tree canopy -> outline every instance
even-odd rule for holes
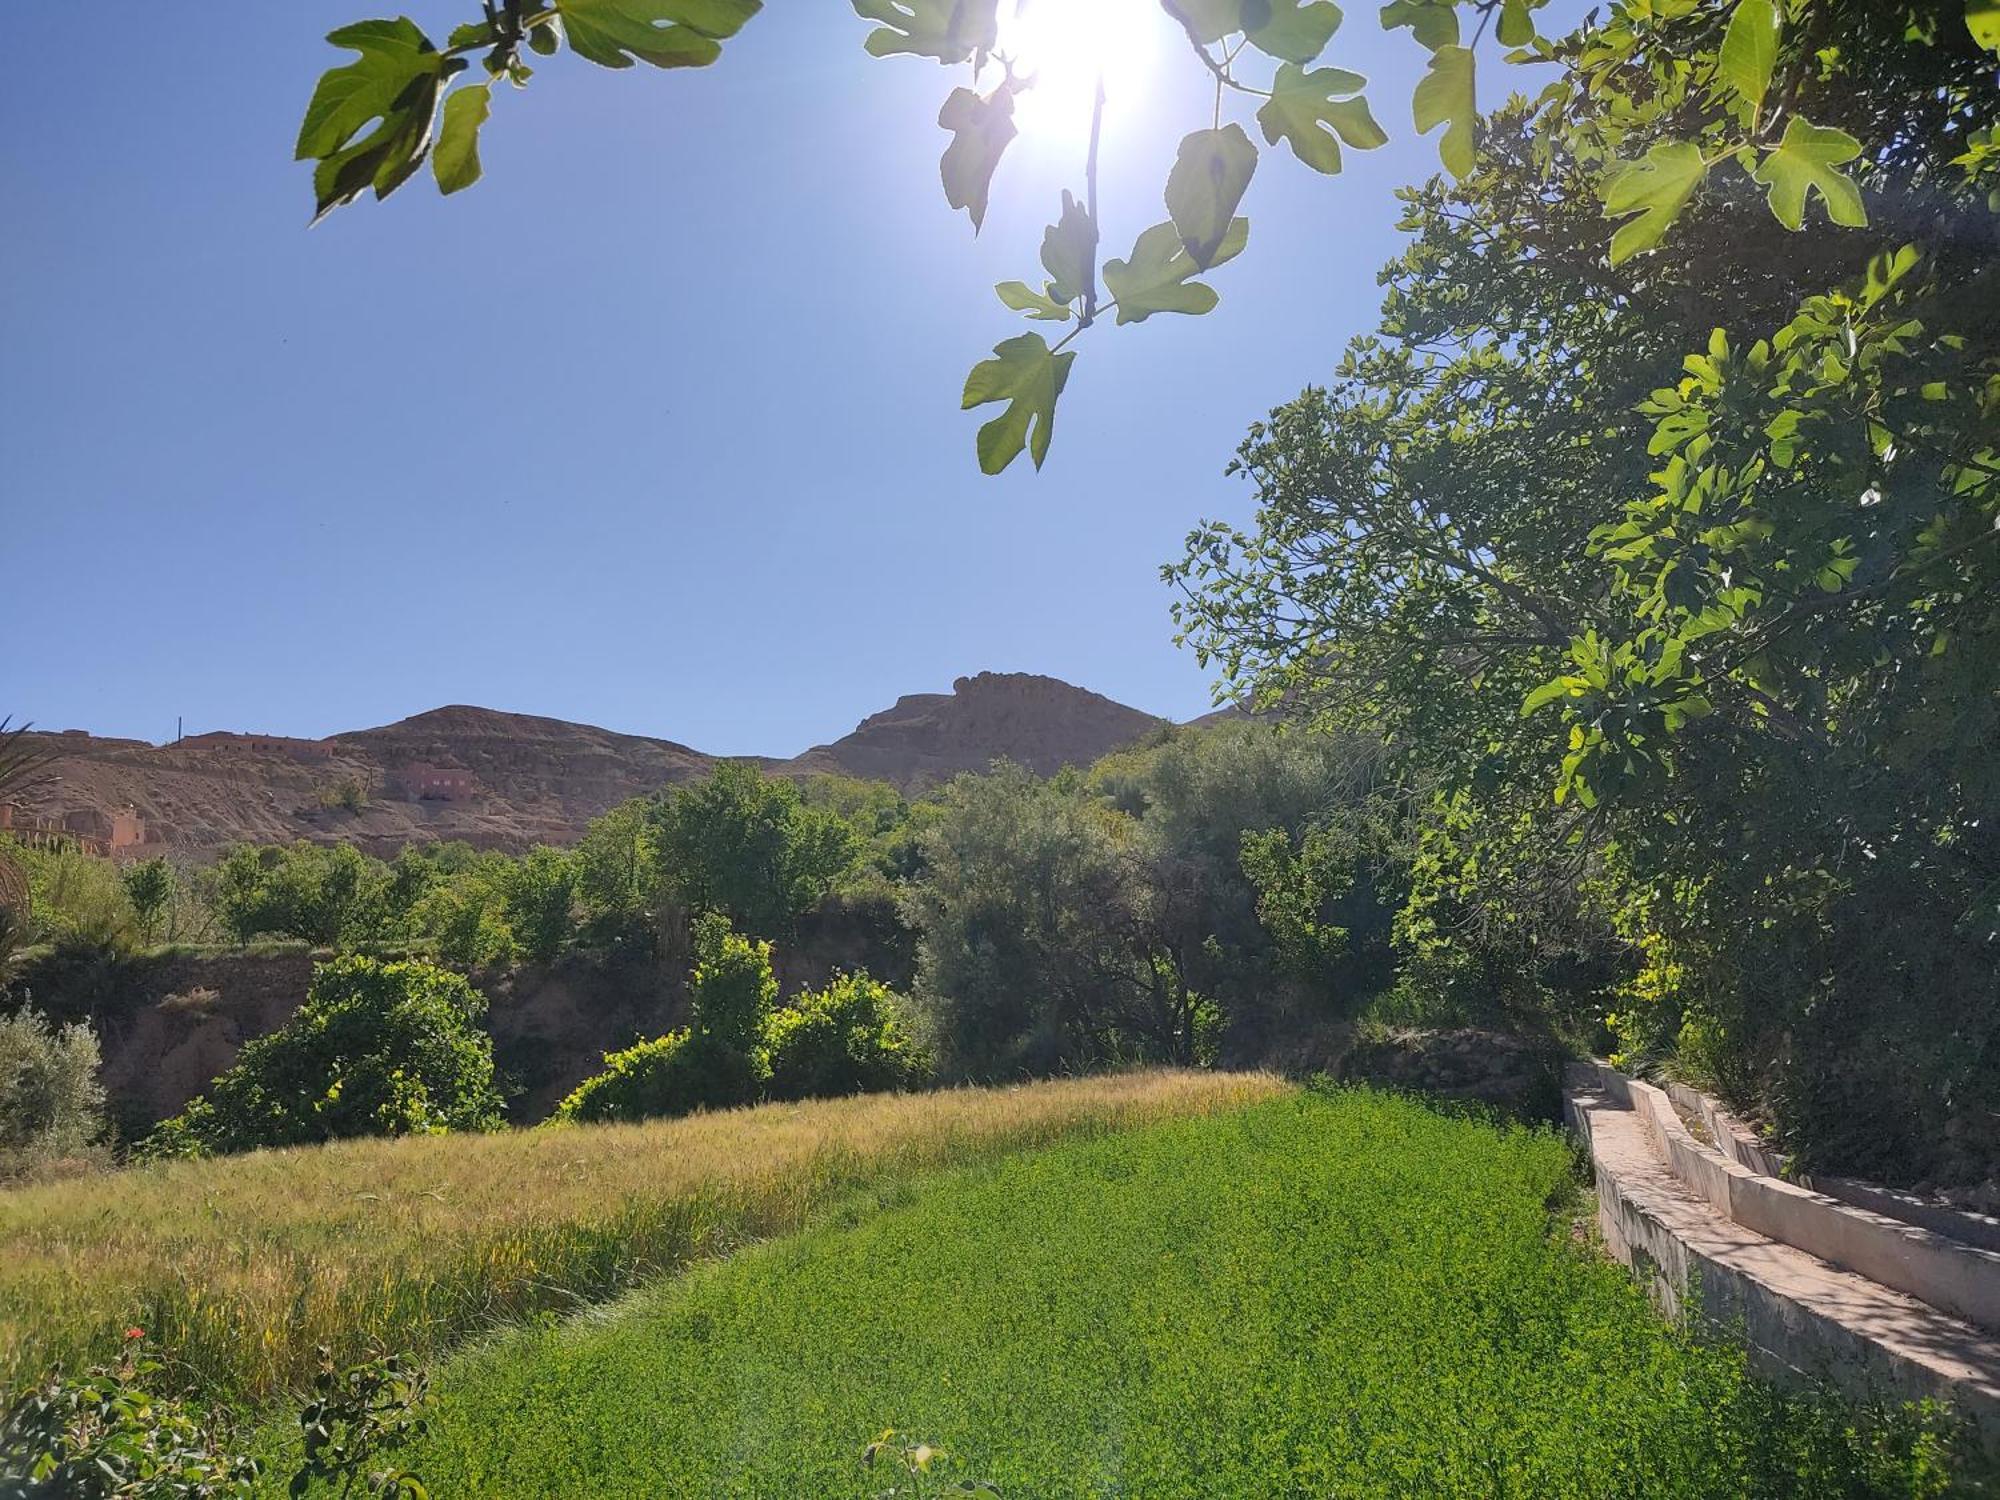
[[[1618,225],[1608,237],[1612,265],[1673,244],[1675,222],[1705,195],[1758,199],[1784,228],[1869,223],[1861,181],[1885,164],[1921,199],[1932,185],[1900,160],[1910,108],[1956,127],[1962,177],[1989,177],[2000,155],[1978,102],[2000,34],[1991,0],[1922,0],[1885,6],[1800,0],[1625,0],[1563,40],[1538,34],[1539,0],[1393,0],[1379,12],[1384,28],[1408,29],[1429,60],[1409,103],[1412,127],[1437,134],[1440,162],[1461,181],[1481,170],[1480,58],[1563,68],[1534,106],[1544,133],[1591,169],[1581,191]],[[1219,300],[1205,276],[1246,249],[1251,221],[1239,213],[1260,164],[1256,134],[1316,173],[1338,174],[1345,150],[1371,150],[1388,140],[1364,93],[1367,78],[1337,64],[1342,11],[1329,0],[1162,0],[1158,24],[1177,32],[1215,87],[1211,118],[1180,137],[1164,170],[1164,220],[1138,232],[1128,253],[1099,261],[1107,244],[1097,170],[1102,88],[1075,191],[1065,190],[1030,276],[997,285],[1000,302],[1033,322],[1065,326],[1055,344],[1037,330],[1002,339],[966,379],[963,407],[1002,406],[978,428],[979,465],[997,474],[1025,450],[1040,468],[1077,352],[1069,346],[1110,312],[1121,327],[1161,313],[1206,314]],[[761,10],[760,0],[482,0],[482,10],[437,44],[408,18],[362,21],[331,32],[327,41],[356,55],[321,78],[298,133],[295,156],[312,163],[318,216],[371,191],[385,198],[430,160],[439,190],[454,194],[480,179],[479,136],[500,81],[526,89],[538,59],[568,51],[603,68],[708,66]],[[870,56],[924,60],[969,71],[945,98],[936,123],[952,136],[939,161],[945,200],[981,229],[992,181],[1013,138],[1016,96],[1034,82],[1004,46],[1002,0],[853,0]],[[1851,105],[1920,50],[1939,90],[1869,115]]]
[[[1501,941],[1524,967],[1558,952],[1583,965],[1610,945],[1641,956],[1611,1015],[1633,1059],[1677,1056],[1830,1155],[1885,1173],[1993,1160],[2000,932],[2000,650],[2000,237],[1993,183],[1994,62],[1955,5],[1629,5],[1557,50],[1568,74],[1539,101],[1510,104],[1485,127],[1475,171],[1406,194],[1410,249],[1388,269],[1380,330],[1352,344],[1330,384],[1282,407],[1243,444],[1237,466],[1259,496],[1254,527],[1203,526],[1173,568],[1185,637],[1241,689],[1336,725],[1387,734],[1397,774],[1430,805],[1405,926],[1437,951]],[[1612,171],[1609,212],[1633,211],[1606,255],[1591,190]]]

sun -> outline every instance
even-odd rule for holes
[[[1142,105],[1154,72],[1162,14],[1156,0],[1018,0],[1001,0],[998,53],[1010,60],[1016,76],[1034,81],[1016,97],[1015,118],[1022,131],[1050,138],[1086,139],[1100,78],[1104,89],[1106,118],[1114,121]]]

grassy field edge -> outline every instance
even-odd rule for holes
[[[343,1361],[394,1348],[431,1358],[497,1326],[605,1301],[702,1258],[803,1227],[815,1213],[862,1188],[1089,1134],[1236,1108],[1289,1088],[1271,1075],[1153,1071],[1017,1086],[768,1106],[654,1123],[358,1142],[140,1169],[0,1195],[0,1370],[12,1385],[34,1378],[56,1359],[72,1369],[115,1356],[128,1326],[141,1326],[180,1386],[209,1397],[256,1404],[305,1387],[323,1344]]]
[[[950,1454],[933,1488],[972,1477],[1039,1500],[1126,1493],[1175,1500],[1298,1494],[1566,1497],[1911,1497],[1943,1494],[1949,1460],[1943,1432],[1918,1413],[1863,1409],[1821,1393],[1787,1394],[1752,1376],[1742,1349],[1666,1322],[1627,1273],[1574,1234],[1574,1153],[1554,1131],[1492,1125],[1371,1091],[1302,1092],[1245,1109],[1079,1139],[909,1178],[879,1200],[851,1195],[812,1225],[569,1320],[503,1331],[464,1349],[439,1369],[432,1435],[402,1456],[439,1493],[558,1498],[607,1494],[867,1497],[896,1481],[861,1465],[860,1448],[886,1426]],[[282,1453],[287,1435],[270,1429],[266,1457]]]

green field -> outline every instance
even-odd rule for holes
[[[1942,1443],[1905,1418],[1864,1429],[1852,1409],[1774,1396],[1730,1350],[1688,1342],[1658,1319],[1634,1281],[1575,1237],[1571,1152],[1557,1136],[1452,1119],[1387,1095],[1284,1096],[1241,1110],[1053,1146],[852,1201],[842,1216],[563,1325],[502,1334],[443,1367],[432,1435],[407,1457],[437,1496],[858,1496],[941,1492],[962,1480],[991,1481],[1006,1497],[1453,1496],[1587,1497],[1912,1495],[1941,1493]],[[862,1447],[887,1427],[948,1452],[921,1484],[861,1464]]]
[[[513,1321],[603,1302],[700,1259],[803,1227],[847,1193],[1073,1138],[1236,1107],[1286,1088],[1271,1075],[1155,1070],[1000,1088],[947,1090],[761,1107],[634,1124],[370,1139],[144,1167],[0,1193],[0,1376],[20,1385],[60,1361],[73,1371],[118,1355],[126,1326],[140,1326],[177,1387],[205,1397],[264,1403],[307,1387],[323,1344],[343,1363],[386,1348],[429,1357]]]

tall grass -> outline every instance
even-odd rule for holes
[[[0,1194],[0,1376],[17,1385],[59,1358],[72,1368],[113,1354],[127,1325],[140,1325],[182,1385],[212,1396],[253,1400],[305,1384],[322,1343],[346,1360],[380,1346],[430,1353],[507,1321],[577,1308],[746,1241],[794,1230],[839,1195],[873,1184],[1088,1134],[1232,1108],[1285,1088],[1267,1075],[1153,1072],[1005,1088],[770,1106],[668,1122],[357,1142],[145,1167],[80,1182]]]

